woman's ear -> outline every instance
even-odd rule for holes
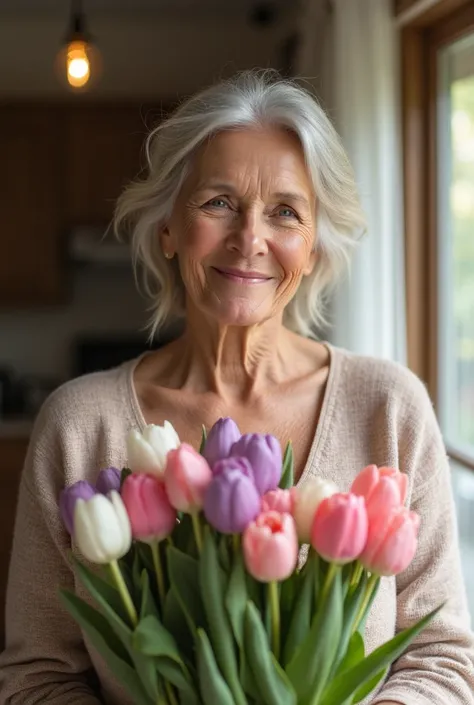
[[[175,253],[174,246],[173,248],[172,238],[169,226],[164,226],[160,231],[159,235],[161,247],[164,255],[166,259],[172,259]]]
[[[306,266],[303,270],[304,277],[310,275],[313,271],[317,261],[318,255],[316,250],[312,250],[309,257],[308,262]]]

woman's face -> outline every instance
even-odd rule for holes
[[[162,242],[164,250],[177,255],[182,278],[187,292],[188,308],[197,309],[214,318],[222,325],[248,326],[258,324],[281,313],[295,293],[303,276],[310,273],[314,264],[316,201],[299,142],[295,136],[280,129],[250,130],[221,132],[201,148],[195,156],[190,173],[177,200]]]

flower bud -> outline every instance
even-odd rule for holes
[[[167,455],[169,451],[178,447],[180,443],[179,438],[173,426],[166,420],[163,426],[151,424],[146,426],[142,434],[136,430],[132,430],[127,437],[128,467],[133,472],[141,472],[151,474],[161,475],[165,466]]]
[[[92,563],[103,564],[109,563],[124,556],[130,548],[132,539],[130,522],[123,502],[119,494],[115,491],[111,491],[108,496],[96,494],[88,500],[80,499],[76,501],[74,513],[74,538],[80,551],[84,557]]]
[[[205,458],[196,451],[190,445],[183,443],[176,449],[169,452],[164,473],[164,480],[168,497],[173,507],[179,511],[189,513],[202,509],[205,493],[213,477],[211,470]]]

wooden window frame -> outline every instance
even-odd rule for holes
[[[401,61],[405,241],[407,342],[408,366],[426,383],[436,408],[438,405],[438,309],[437,194],[437,58],[440,48],[474,31],[474,0],[395,0],[394,6],[396,18],[400,31]],[[474,470],[474,461],[448,448],[450,456]]]

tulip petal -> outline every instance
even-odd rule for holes
[[[108,494],[108,497],[115,511],[122,539],[122,546],[120,550],[120,555],[116,557],[121,557],[127,553],[130,548],[132,540],[132,537],[130,521],[123,501],[119,493],[115,489]]]
[[[97,563],[102,564],[107,562],[105,555],[97,544],[95,533],[95,527],[91,516],[89,512],[88,505],[91,500],[87,502],[79,498],[76,503],[74,513],[75,540],[82,555],[88,560],[93,563]]]

